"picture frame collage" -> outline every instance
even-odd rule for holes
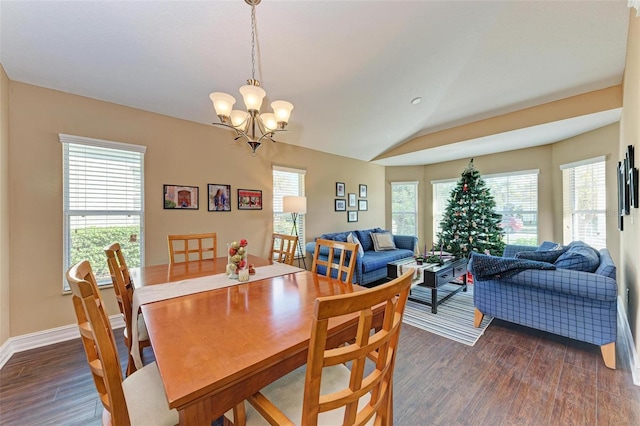
[[[199,210],[199,186],[163,184],[163,208],[171,210]],[[232,210],[231,195],[231,185],[227,184],[207,184],[207,203],[208,211],[213,212],[229,212]],[[246,189],[237,189],[237,210],[262,210],[263,201],[262,198],[262,190]]]
[[[347,222],[358,222],[359,211],[368,211],[367,189],[367,185],[363,184],[359,184],[358,189],[358,193],[346,193],[346,186],[344,182],[336,182],[336,197],[334,200],[334,210],[337,212],[347,212]]]
[[[635,166],[635,154],[633,145],[628,145],[626,150],[625,157],[622,161],[618,162],[617,173],[618,197],[618,229],[623,232],[624,226],[624,215],[631,215],[631,208],[640,208],[639,186],[640,184],[638,167]]]

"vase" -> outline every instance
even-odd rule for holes
[[[226,270],[227,275],[231,279],[238,279],[238,274],[239,270],[244,269],[248,267],[247,259],[248,253],[247,245],[241,246],[236,242],[232,243],[227,243],[227,252],[228,258]]]

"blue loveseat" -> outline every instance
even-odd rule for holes
[[[394,235],[393,239],[397,248],[396,250],[375,251],[373,241],[370,234],[375,233],[389,232],[379,228],[375,228],[364,230],[357,230],[324,234],[317,238],[346,242],[349,234],[352,233],[358,238],[363,250],[363,255],[357,257],[353,282],[362,285],[370,284],[381,279],[386,278],[387,274],[387,263],[404,258],[413,256],[417,242],[417,238],[413,236],[408,236]],[[315,242],[310,242],[306,244],[306,251],[313,257],[315,249]],[[327,260],[328,250],[325,252],[321,251],[319,255],[319,259]]]
[[[475,324],[479,326],[484,314],[511,322],[601,346],[602,356],[607,367],[615,369],[615,345],[617,334],[617,297],[616,268],[607,249],[596,250],[581,242],[574,242],[567,246],[546,242],[539,247],[507,245],[501,259],[522,266],[520,261],[531,262],[533,266],[546,269],[527,269],[513,270],[490,277],[482,276],[479,266],[487,261],[497,261],[494,256],[478,255],[474,253],[471,257],[469,269],[474,276],[474,302],[476,309]]]

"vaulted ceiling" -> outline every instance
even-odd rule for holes
[[[619,86],[623,76],[629,12],[626,0],[604,1],[289,1],[263,0],[256,8],[259,57],[255,71],[270,101],[283,98],[295,104],[288,133],[277,135],[278,141],[385,165],[425,164],[555,142],[618,121],[621,103]],[[243,1],[44,1],[0,1],[0,60],[10,79],[205,124],[217,120],[208,97],[211,91],[232,93],[242,105],[238,89],[251,75],[250,7]],[[423,100],[415,106],[410,101],[419,96]]]

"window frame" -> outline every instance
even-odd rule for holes
[[[406,233],[398,230],[394,223],[394,217],[396,214],[409,215],[413,215],[415,227],[414,232],[415,232],[414,236],[418,237],[419,233],[419,204],[418,200],[419,196],[419,181],[391,181],[390,183],[391,187],[390,196],[391,224],[393,235],[407,235]],[[415,192],[414,203],[414,207],[413,211],[394,212],[394,186],[413,186]]]
[[[607,230],[607,204],[606,206],[607,190],[606,156],[599,156],[579,161],[560,165],[559,167],[562,172],[563,222],[563,243],[566,244],[572,241],[580,240],[585,242],[598,249],[606,248]],[[600,169],[595,172],[600,176],[594,176],[602,180],[597,182],[596,196],[601,195],[602,199],[591,200],[596,205],[601,205],[603,208],[589,209],[581,209],[576,206],[576,173],[580,169],[584,170],[585,167],[597,167]],[[601,218],[602,224],[598,226],[599,230],[594,237],[586,234],[582,234],[576,229],[575,220],[577,215],[585,215],[587,214],[594,215],[599,218]],[[594,187],[593,181],[587,187]],[[601,232],[604,236],[598,236]],[[597,191],[602,191],[599,195]]]
[[[282,211],[283,205],[283,196],[305,196],[305,184],[306,170],[295,168],[276,165],[272,165],[273,197],[273,208],[272,225],[274,233],[279,233],[290,234],[291,228],[284,230],[279,225],[280,222],[291,223],[291,213]],[[299,259],[305,257],[306,213],[299,213],[297,217],[296,225],[299,239],[298,243],[300,250],[296,252],[294,259]],[[281,191],[277,190],[275,180],[276,176],[276,172],[281,173],[289,173],[297,175],[297,190],[285,191]]]
[[[140,230],[137,241],[139,245],[140,267],[145,265],[145,204],[144,181],[144,158],[146,151],[146,146],[129,144],[125,143],[91,138],[64,134],[59,134],[59,139],[62,145],[63,221],[63,271],[62,275],[63,281],[62,294],[70,294],[70,289],[65,274],[68,269],[72,266],[71,262],[72,242],[71,234],[72,230],[72,218],[98,216],[107,217],[128,216],[126,217],[137,216]],[[128,156],[139,154],[139,197],[139,209],[125,209],[121,210],[105,209],[73,209],[70,205],[73,191],[70,187],[70,173],[71,165],[69,159],[69,148],[73,149],[72,145],[77,147],[84,146],[94,148],[98,150],[103,149],[126,152]],[[109,287],[113,285],[110,279],[98,281],[99,287]],[[132,263],[137,265],[137,261]]]
[[[511,210],[510,213],[524,215],[535,215],[535,241],[531,244],[537,244],[538,238],[538,213],[539,169],[533,169],[529,170],[524,170],[502,173],[498,173],[482,175],[482,178],[485,182],[486,186],[490,189],[495,200],[496,200],[495,187],[495,183],[496,179],[515,177],[521,177],[529,175],[535,175],[536,192],[535,203],[535,211],[531,210]],[[432,197],[433,235],[433,239],[435,240],[440,228],[440,219],[446,208],[446,203],[441,211],[436,211],[436,208],[439,204],[436,198],[437,191],[435,185],[442,184],[451,184],[453,189],[457,184],[459,178],[452,179],[431,180],[433,199]],[[511,241],[521,237],[517,231],[516,233],[506,234],[504,240],[506,244],[520,244],[516,241]],[[496,202],[496,213],[504,215],[507,210]]]

